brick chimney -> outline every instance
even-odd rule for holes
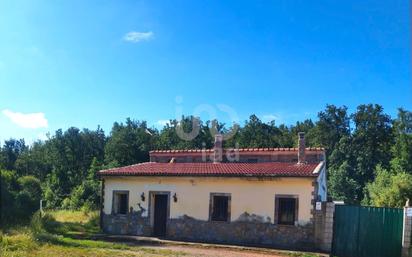
[[[305,147],[306,149],[305,142],[305,133],[303,132],[299,132],[298,135],[298,164],[301,164],[306,163],[305,156]]]
[[[216,134],[215,137],[213,152],[213,162],[216,163],[220,163],[222,160],[223,150],[222,146],[223,140],[223,136],[220,134]]]

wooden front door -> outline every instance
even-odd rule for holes
[[[168,208],[168,195],[164,194],[156,194],[154,198],[154,229],[153,231],[155,236],[165,236],[166,234],[166,228]]]

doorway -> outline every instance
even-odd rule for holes
[[[154,199],[153,218],[153,235],[156,236],[165,236],[166,234],[166,228],[168,216],[169,196],[169,194],[159,193],[161,194],[154,194],[153,201]]]

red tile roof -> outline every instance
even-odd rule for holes
[[[147,162],[139,164],[99,171],[99,174],[105,176],[127,175],[132,176],[221,176],[244,177],[316,177],[318,174],[314,172],[320,163],[301,164],[293,163],[274,162],[258,163],[163,163]]]
[[[228,148],[223,150],[229,151],[250,152],[267,152],[286,151],[298,151],[298,148],[241,148],[237,149],[235,148],[231,149]],[[149,152],[151,153],[190,153],[213,152],[213,149],[184,149],[182,150],[153,150]],[[324,148],[320,147],[310,147],[306,148],[306,151],[324,151]]]

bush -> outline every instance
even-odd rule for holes
[[[6,227],[9,223],[14,222],[15,218],[14,211],[16,210],[15,205],[15,198],[18,191],[18,186],[17,182],[16,173],[12,171],[0,170],[0,187],[1,191],[0,204],[0,212],[1,216],[0,219],[1,227]]]
[[[1,223],[2,227],[9,226],[12,224],[29,222],[31,216],[39,207],[39,202],[41,198],[41,190],[40,181],[36,178],[32,176],[25,176],[17,178],[15,171],[7,171],[1,170],[1,197],[0,201]]]
[[[81,211],[85,214],[87,214],[95,210],[96,210],[96,206],[89,201],[86,201],[81,208]]]
[[[29,192],[32,197],[36,197],[40,198],[42,194],[41,186],[40,184],[40,180],[36,178],[33,176],[24,176],[19,178],[18,177],[17,181],[19,185],[24,191]]]
[[[46,213],[42,215],[40,211],[37,211],[37,212],[33,214],[30,224],[30,228],[33,234],[37,235],[52,231],[52,230],[56,229],[56,226],[59,226],[59,223],[55,220],[53,216],[47,213]]]
[[[99,182],[94,181],[90,180],[85,180],[82,184],[78,186],[74,189],[69,197],[64,199],[62,204],[62,208],[64,209],[77,210],[81,210],[87,212],[97,209],[100,199],[99,192],[100,194],[100,186]]]
[[[407,199],[412,199],[412,175],[403,171],[389,171],[382,168],[378,166],[376,171],[377,175],[375,179],[372,183],[367,184],[366,189],[367,195],[369,200],[368,204],[375,206],[386,207],[395,207],[400,208],[404,206]]]
[[[91,212],[90,214],[89,212],[89,217],[90,217],[87,223],[85,224],[90,228],[95,228],[99,230],[100,228],[100,214],[97,212]]]

